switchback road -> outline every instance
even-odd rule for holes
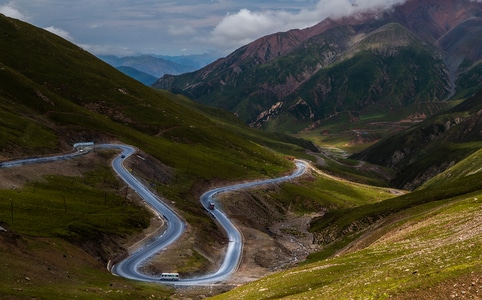
[[[151,282],[159,282],[159,276],[150,275],[140,272],[140,267],[156,254],[163,250],[177,240],[185,230],[186,226],[182,219],[168,206],[130,173],[123,165],[124,160],[137,151],[131,146],[120,144],[102,144],[95,145],[95,149],[116,149],[122,151],[112,162],[112,167],[122,180],[156,211],[166,219],[167,227],[165,231],[153,241],[142,247],[123,260],[112,267],[112,274],[135,280]],[[236,270],[241,259],[243,243],[241,233],[223,212],[215,204],[214,209],[210,208],[210,203],[216,203],[215,196],[221,193],[231,191],[250,188],[263,185],[278,183],[296,178],[305,173],[308,165],[304,161],[296,160],[297,168],[295,172],[287,176],[244,183],[212,189],[201,196],[200,201],[204,207],[226,231],[229,242],[222,265],[216,272],[195,278],[188,278],[177,281],[169,282],[169,284],[180,285],[203,285],[223,281]],[[93,147],[80,147],[77,153],[49,157],[33,158],[0,163],[0,167],[13,167],[28,164],[70,159],[88,152]]]

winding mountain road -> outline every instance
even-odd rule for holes
[[[295,172],[287,176],[244,183],[212,189],[201,196],[200,200],[205,209],[209,212],[226,231],[229,241],[224,260],[221,266],[216,272],[195,278],[182,279],[178,281],[167,282],[161,281],[157,277],[140,272],[140,267],[155,255],[176,241],[184,232],[186,225],[180,217],[156,195],[153,193],[131,174],[123,165],[124,160],[137,151],[134,147],[121,144],[101,144],[95,145],[95,149],[114,149],[121,150],[121,153],[114,158],[111,165],[114,170],[128,186],[132,189],[155,210],[166,219],[167,227],[165,231],[153,241],[142,247],[123,260],[112,267],[112,274],[135,280],[150,282],[159,282],[177,285],[203,285],[223,281],[236,270],[241,259],[243,243],[241,233],[225,214],[215,206],[213,210],[209,208],[210,204],[216,202],[214,197],[220,193],[287,181],[306,173],[307,163],[299,160],[295,161],[297,168]],[[0,163],[0,167],[13,167],[28,164],[69,159],[82,155],[94,147],[85,147],[74,153],[50,157],[32,158]]]

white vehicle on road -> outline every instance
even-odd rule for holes
[[[161,273],[161,275],[160,280],[173,281],[178,281],[179,279],[179,273]]]

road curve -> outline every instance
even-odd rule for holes
[[[166,219],[167,227],[165,231],[151,242],[139,249],[123,260],[113,266],[111,270],[113,274],[130,279],[148,282],[160,282],[158,277],[141,273],[139,268],[152,257],[170,245],[180,237],[187,226],[178,215],[157,196],[153,193],[131,174],[123,165],[123,161],[137,151],[134,147],[122,144],[99,144],[94,147],[100,149],[118,149],[122,152],[112,160],[111,166],[121,179],[155,210]],[[241,259],[243,243],[241,233],[223,212],[216,207],[210,210],[209,203],[216,203],[215,196],[220,193],[287,181],[304,174],[307,168],[307,163],[297,159],[296,164],[297,168],[295,172],[287,176],[244,183],[212,189],[201,196],[200,200],[205,209],[213,216],[226,231],[229,241],[224,260],[221,266],[216,272],[195,278],[183,279],[171,282],[161,282],[177,285],[203,285],[223,281],[236,270]],[[0,163],[0,168],[51,161],[70,159],[88,152],[93,147],[85,147],[74,153],[50,157],[32,158]]]
[[[158,277],[142,273],[139,269],[145,263],[153,256],[158,253],[171,244],[181,236],[185,228],[185,224],[174,211],[162,202],[156,195],[151,192],[123,167],[122,162],[135,152],[134,148],[124,145],[97,145],[98,148],[114,148],[121,149],[122,153],[117,156],[112,162],[112,166],[121,178],[147,202],[160,214],[166,219],[168,227],[165,232],[153,242],[147,245],[133,253],[126,259],[113,266],[112,273],[126,278],[143,281],[154,282],[160,282]],[[306,170],[306,163],[301,161],[296,161],[297,168],[295,172],[290,175],[278,178],[250,182],[212,189],[201,196],[200,200],[205,209],[217,220],[227,233],[229,241],[222,265],[216,272],[195,278],[187,278],[177,281],[169,282],[169,284],[178,285],[203,285],[223,281],[236,270],[240,261],[242,253],[242,237],[240,232],[224,213],[215,206],[214,210],[209,208],[210,202],[215,202],[214,197],[218,194],[229,191],[249,188],[257,186],[276,183],[289,180],[297,177],[303,174]]]
[[[271,179],[260,180],[212,189],[204,193],[200,198],[200,200],[205,209],[209,211],[212,215],[226,231],[228,236],[229,242],[224,260],[221,266],[215,273],[206,275],[198,278],[188,279],[182,281],[187,283],[192,282],[198,284],[205,284],[224,280],[237,269],[239,263],[242,255],[242,250],[243,244],[241,232],[237,228],[224,213],[215,206],[213,210],[209,208],[210,203],[216,203],[215,196],[221,193],[231,191],[250,188],[258,186],[277,183],[290,180],[300,176],[306,172],[307,167],[307,163],[297,159],[296,164],[297,168],[295,172],[287,176]]]
[[[113,159],[111,165],[114,170],[129,187],[133,190],[157,212],[166,219],[167,228],[161,235],[126,258],[113,266],[111,270],[113,274],[126,278],[143,281],[158,281],[160,279],[143,273],[139,270],[143,263],[160,251],[171,244],[179,238],[185,230],[186,226],[179,216],[171,209],[158,197],[133,176],[123,165],[123,161],[136,152],[136,149],[130,146],[118,144],[103,144],[94,146],[95,148],[112,149],[119,149],[123,151]]]

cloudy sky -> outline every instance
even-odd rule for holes
[[[198,0],[194,1],[184,0],[175,1],[167,0],[0,0],[0,13],[22,20],[55,33],[73,42],[94,54],[113,54],[117,55],[156,54],[171,55],[198,54],[210,51],[216,51],[226,54],[247,43],[267,34],[297,28],[305,28],[313,25],[330,16],[335,17],[362,10],[377,8],[387,8],[405,0],[269,0],[265,1],[255,0]]]

